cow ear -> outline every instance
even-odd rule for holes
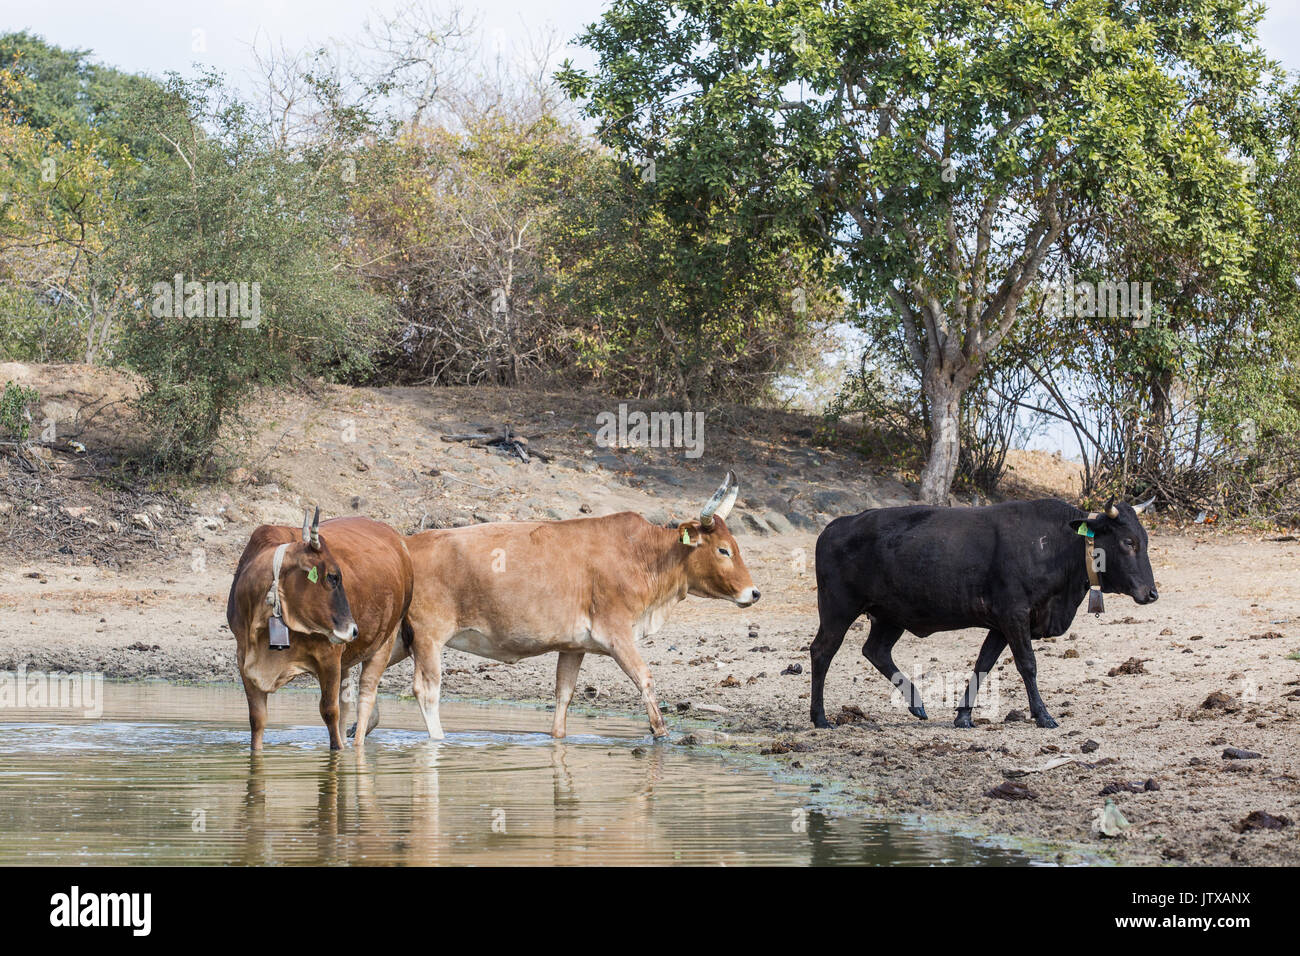
[[[1099,527],[1099,522],[1095,519],[1081,518],[1071,520],[1068,524],[1074,533],[1082,537],[1094,537],[1096,531]]]

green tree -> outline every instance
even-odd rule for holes
[[[313,157],[310,151],[268,147],[267,131],[251,121],[243,105],[226,97],[219,77],[208,76],[191,83],[175,77],[129,104],[131,114],[150,138],[148,159],[127,196],[131,242],[123,251],[118,268],[134,294],[135,307],[125,317],[119,358],[140,374],[146,387],[139,403],[150,430],[153,463],[168,470],[192,470],[208,461],[225,425],[237,419],[253,384],[277,384],[301,367],[346,377],[365,369],[391,326],[387,304],[362,286],[343,247],[351,230],[346,212],[350,176],[340,176],[336,155]]]
[[[119,111],[132,92],[152,87],[152,81],[89,64],[85,52],[60,50],[25,34],[0,35],[0,226],[0,273],[6,284],[0,302],[9,318],[0,334],[0,353],[41,361],[96,360],[108,348],[124,295],[120,274],[115,271],[112,246],[123,239],[121,191],[138,164],[131,151],[140,138]]]
[[[1247,0],[910,0],[781,0],[769,4],[740,0],[617,0],[581,39],[599,58],[592,73],[566,65],[560,81],[601,125],[604,140],[631,154],[656,157],[660,176],[683,203],[733,199],[740,213],[773,229],[807,229],[842,256],[848,285],[865,305],[890,304],[919,374],[930,434],[920,495],[929,502],[945,502],[959,461],[962,398],[1013,327],[1051,252],[1108,216],[1162,217],[1192,194],[1200,254],[1222,264],[1225,278],[1236,279],[1250,251],[1251,203],[1220,122],[1252,94],[1265,60],[1253,42],[1262,7]]]
[[[558,256],[555,296],[570,312],[576,364],[606,386],[627,394],[674,396],[694,408],[713,400],[752,402],[771,398],[773,379],[793,367],[811,360],[816,331],[842,315],[845,303],[829,283],[832,265],[819,247],[796,235],[785,236],[736,215],[735,203],[695,207],[665,199],[644,163],[618,161],[605,156],[601,174],[558,218],[564,232],[556,245]]]

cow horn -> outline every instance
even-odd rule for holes
[[[320,510],[317,506],[310,531],[310,543],[313,549],[319,551],[321,546],[319,534],[320,514]]]
[[[700,516],[701,526],[706,530],[711,528],[715,517],[725,520],[731,511],[738,494],[738,483],[733,472],[729,470],[722,484],[704,507]]]
[[[1113,498],[1107,505],[1106,512],[1107,516],[1113,519],[1117,519],[1119,516],[1119,512]]]
[[[311,509],[310,508],[305,511],[302,529],[302,539],[303,543],[310,543],[311,513]]]
[[[1134,506],[1134,511],[1139,514],[1141,514],[1150,508],[1156,499],[1154,495],[1146,501],[1140,504]]]

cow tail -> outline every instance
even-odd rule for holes
[[[400,634],[403,644],[408,654],[412,652],[412,644],[414,637],[414,632],[409,620],[404,618],[401,623]]]

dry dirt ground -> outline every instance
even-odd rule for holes
[[[908,475],[873,473],[859,456],[818,446],[818,423],[797,415],[721,409],[706,418],[707,454],[695,461],[666,450],[621,451],[595,447],[595,412],[610,407],[606,399],[508,391],[311,388],[259,397],[256,429],[230,442],[246,462],[228,481],[189,492],[185,505],[153,505],[147,531],[91,481],[68,481],[65,505],[26,501],[20,484],[0,504],[0,668],[102,670],[109,678],[237,681],[233,641],[223,621],[231,570],[250,532],[260,522],[297,523],[307,503],[321,502],[327,514],[366,512],[404,530],[505,517],[573,517],[632,508],[660,521],[693,515],[728,466],[740,473],[739,543],[764,599],[749,610],[690,597],[643,647],[670,719],[702,745],[762,750],[803,775],[844,785],[858,812],[922,817],[966,830],[1010,835],[1138,863],[1295,864],[1300,820],[1300,544],[1281,534],[1180,527],[1155,520],[1150,544],[1161,600],[1142,609],[1115,594],[1100,617],[1079,613],[1070,635],[1038,644],[1040,690],[1061,727],[1048,731],[1015,717],[1026,710],[1023,688],[1007,655],[970,731],[951,727],[952,707],[972,668],[983,634],[967,631],[901,640],[894,657],[924,690],[931,721],[916,721],[858,652],[865,624],[845,642],[827,681],[827,707],[844,722],[832,730],[813,730],[808,719],[808,644],[817,627],[812,557],[817,527],[832,515],[909,500]],[[77,434],[91,455],[130,422],[80,424],[70,409],[99,407],[130,385],[92,369],[0,366],[0,379],[21,377],[58,409],[60,434]],[[553,684],[553,657],[505,665],[448,651],[444,694],[547,704]],[[639,699],[612,660],[588,656],[579,681],[581,707],[634,713]],[[497,450],[440,441],[442,435],[509,422],[555,460],[526,464]],[[1027,488],[1067,491],[1071,469],[1047,456],[1022,455],[1015,462]],[[1109,797],[1131,824],[1126,839],[1103,839],[1092,832],[1093,819]],[[43,489],[85,466],[74,452],[58,451],[44,463]],[[31,529],[56,520],[83,526],[64,548],[44,546]],[[1256,810],[1294,821],[1277,830],[1237,829]],[[385,690],[410,693],[409,661],[386,675]],[[1033,796],[1013,801],[986,795],[1007,781],[1026,786]],[[550,718],[540,710],[520,721],[542,731]],[[1256,758],[1227,759],[1228,747],[1257,753]],[[697,729],[701,718],[722,733]]]

